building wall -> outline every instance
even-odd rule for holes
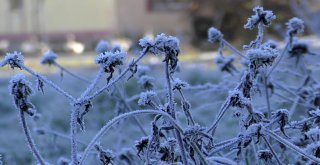
[[[114,30],[115,21],[114,0],[86,0],[82,1],[76,0],[24,0],[24,9],[20,11],[10,12],[9,7],[9,0],[0,0],[0,19],[2,22],[0,25],[0,34],[30,33],[35,30],[38,30],[34,23],[36,19],[40,19],[40,29],[47,33],[78,31],[110,31]],[[36,17],[36,5],[42,3],[39,14],[38,13],[39,18]]]
[[[116,13],[117,23],[117,29],[118,33],[123,34],[134,35],[138,34],[140,35],[146,32],[152,32],[156,34],[162,32],[170,34],[180,34],[182,35],[190,32],[190,22],[187,12],[183,11],[153,11],[148,9],[148,0],[115,0]]]

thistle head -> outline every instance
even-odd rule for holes
[[[286,23],[287,27],[287,33],[289,36],[298,35],[296,34],[300,33],[304,32],[304,21],[296,17],[295,17],[291,19]]]
[[[140,95],[140,99],[138,101],[138,105],[143,106],[145,106],[151,103],[153,101],[151,100],[155,98],[157,94],[153,91],[145,91],[147,92],[142,92]]]

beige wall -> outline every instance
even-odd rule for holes
[[[146,2],[148,0],[24,0],[25,4],[24,10],[13,14],[8,11],[8,2],[11,0],[0,0],[0,34],[6,34],[29,33],[34,31],[33,21],[35,18],[34,13],[35,3],[43,2],[43,7],[40,16],[41,23],[40,30],[45,33],[57,32],[98,31],[110,31],[120,35],[131,33],[141,35],[148,31],[156,33],[162,32],[170,34],[184,34],[190,32],[190,22],[185,11],[165,12],[159,12],[147,11]]]
[[[147,31],[151,31],[155,33],[159,33],[162,32],[170,34],[179,34],[188,33],[190,30],[190,21],[187,16],[186,12],[182,11],[168,12],[157,12],[147,11],[146,2],[148,0],[115,0],[116,5],[117,21],[117,28],[119,33],[131,33],[129,32],[135,33],[142,34]]]
[[[42,10],[40,15],[40,19],[43,23],[41,27],[46,32],[55,32],[78,31],[110,30],[114,30],[115,21],[114,0],[39,0],[44,2]],[[25,4],[24,11],[12,13],[9,12],[8,7],[8,0],[0,0],[0,18],[1,22],[0,27],[0,34],[16,33],[20,33],[31,32],[33,28],[31,21],[35,19],[34,12],[34,7],[38,0],[24,0]]]

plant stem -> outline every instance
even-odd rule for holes
[[[63,67],[63,66],[58,63],[54,61],[52,64],[57,67],[61,70],[78,79],[83,81],[87,83],[91,83],[91,81],[87,79],[77,75],[73,73],[67,69]]]
[[[165,62],[165,73],[167,82],[168,94],[169,107],[170,111],[169,112],[173,119],[177,119],[176,118],[173,96],[173,91],[170,78],[169,66],[169,62],[167,59]],[[188,164],[186,153],[181,135],[179,131],[175,129],[175,131],[178,142],[182,156],[182,163],[184,164]]]
[[[268,115],[267,118],[270,118],[271,116],[271,109],[270,104],[269,93],[267,83],[267,78],[265,75],[264,80],[265,94],[267,106],[268,111]]]
[[[286,52],[290,45],[290,42],[287,42],[285,47],[281,53],[279,57],[278,55],[278,59],[277,57],[274,63],[274,65],[272,65],[268,73],[267,72],[267,77],[269,77],[274,70],[278,65]]]
[[[26,137],[27,142],[30,149],[33,154],[33,155],[37,160],[39,164],[44,165],[45,165],[45,161],[40,154],[40,153],[35,145],[35,144],[32,138],[28,127],[26,121],[24,114],[24,111],[20,110],[19,109],[20,114],[20,118],[22,126],[22,128]]]
[[[69,100],[72,102],[75,102],[76,99],[72,96],[56,85],[51,81],[49,80],[45,77],[37,73],[28,67],[24,65],[19,65],[19,67],[23,69],[29,73],[42,81],[43,81],[48,85],[52,87],[54,89],[59,93],[64,96]]]
[[[234,46],[224,39],[222,39],[222,42],[228,47],[235,53],[246,59],[248,59],[248,57],[247,57],[236,48]]]

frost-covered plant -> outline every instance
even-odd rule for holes
[[[50,135],[70,140],[71,146],[70,160],[62,158],[66,155],[59,155],[58,164],[70,164],[74,165],[91,164],[87,158],[92,155],[98,155],[97,161],[103,164],[192,164],[196,165],[217,164],[241,164],[245,163],[254,164],[264,163],[269,164],[319,164],[319,142],[320,136],[319,129],[320,117],[319,106],[320,88],[311,71],[304,68],[305,72],[293,74],[301,77],[302,83],[298,85],[288,85],[283,83],[289,75],[279,78],[275,77],[288,66],[282,66],[277,72],[273,72],[287,52],[290,56],[299,56],[310,53],[308,45],[302,46],[290,41],[299,33],[303,31],[303,21],[295,18],[288,22],[288,38],[285,48],[278,47],[275,43],[263,40],[264,28],[269,26],[275,19],[273,12],[257,6],[245,26],[248,29],[258,28],[257,38],[245,47],[244,53],[233,46],[223,38],[223,34],[217,29],[212,27],[208,31],[208,41],[214,44],[219,43],[219,55],[215,60],[222,71],[226,71],[233,74],[219,84],[215,85],[192,85],[178,78],[177,70],[180,52],[180,41],[176,37],[163,34],[157,35],[154,40],[144,38],[139,41],[142,50],[139,56],[126,63],[127,53],[117,46],[111,48],[106,41],[100,41],[96,48],[96,63],[99,69],[95,77],[92,81],[69,71],[56,61],[57,56],[52,50],[45,53],[41,63],[54,66],[74,77],[87,83],[89,87],[83,91],[79,97],[73,96],[45,77],[25,65],[22,54],[16,52],[7,54],[0,66],[9,65],[12,69],[19,68],[26,71],[36,78],[38,89],[43,92],[45,85],[52,88],[69,101],[71,110],[70,121],[70,135],[65,135],[44,126],[38,124],[39,120],[34,120],[35,126],[34,130],[37,135],[46,136]],[[29,146],[39,164],[46,164],[30,135],[24,115],[39,116],[30,100],[33,91],[30,84],[23,75],[19,75],[10,81],[10,93],[13,97],[14,103],[19,111],[22,125]],[[136,125],[142,135],[132,148],[123,148],[118,144],[111,150],[102,149],[103,138],[111,128],[123,124],[130,128]],[[92,132],[91,128],[95,121],[87,120],[86,116],[90,113],[96,113],[105,118],[102,111],[97,112],[94,99],[107,90],[102,100],[104,106],[110,102],[116,104],[114,109],[118,110],[115,117],[105,123],[102,127],[93,137],[88,144],[81,140],[80,133]],[[160,82],[161,74],[151,77],[149,73],[149,67],[138,64],[149,52],[163,59],[164,75],[164,83]],[[236,136],[230,138],[225,134],[218,136],[222,123],[228,120],[227,115],[229,109],[234,110],[236,118],[231,118],[239,124],[238,130],[232,126],[231,134]],[[128,98],[124,82],[135,81],[142,87],[141,93]],[[233,56],[224,56],[224,46],[229,48],[243,59],[247,60],[247,67],[241,68],[236,68],[237,59]],[[207,114],[207,118],[212,119],[211,125],[198,114],[199,106],[207,106],[217,114],[216,118]],[[129,135],[122,135],[119,130],[114,132],[120,132],[116,136],[119,141],[126,141],[135,140]],[[147,118],[140,120],[136,117],[143,114],[155,115],[153,119]],[[227,95],[220,108],[216,109],[217,105],[221,103],[221,94],[223,90],[229,94],[224,93],[223,97]],[[203,105],[203,97],[210,98],[210,103]],[[105,73],[109,74],[106,80],[101,79]],[[81,153],[79,145],[84,145],[85,149]],[[238,83],[232,83],[231,79],[239,79]],[[86,132],[84,128],[86,123],[90,123]],[[293,95],[296,98],[288,97],[282,93]],[[131,124],[128,118],[132,118],[135,123]],[[140,106],[147,109],[133,109]],[[152,127],[149,132],[144,128]],[[292,102],[291,107],[286,106]],[[147,120],[152,120],[149,125]],[[290,155],[290,159],[285,158]]]

